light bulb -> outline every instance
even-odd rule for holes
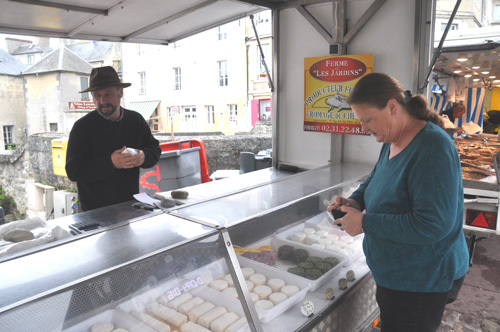
[[[457,59],[457,61],[462,62],[464,62],[468,60],[468,57],[466,53],[459,53]]]

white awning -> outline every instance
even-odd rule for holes
[[[149,121],[152,115],[158,106],[160,101],[159,100],[156,100],[152,101],[130,102],[128,108],[135,111],[139,113],[143,116],[146,121]]]

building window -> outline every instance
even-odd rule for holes
[[[230,104],[228,105],[229,115],[229,119],[230,123],[237,124],[237,104]]]
[[[212,105],[209,105],[205,106],[205,107],[207,115],[207,123],[212,125],[215,124],[215,115],[214,106]]]
[[[493,15],[493,21],[496,22],[500,22],[500,3],[496,3],[494,4]]]
[[[217,29],[217,40],[226,40],[227,38],[227,24],[220,26]]]
[[[269,121],[271,118],[271,103],[270,99],[263,99],[259,100],[259,119],[262,121]]]
[[[82,91],[88,88],[89,86],[88,81],[89,83],[89,78],[87,77],[80,77],[80,91]],[[81,93],[81,99],[84,100],[89,100],[89,92],[83,92],[85,93]]]
[[[175,67],[174,70],[174,90],[181,90],[181,68],[179,67]]]
[[[11,126],[3,126],[3,131],[4,145],[4,149],[7,150],[11,150],[13,147],[13,134],[14,126],[10,125]]]
[[[196,107],[184,107],[183,110],[185,126],[187,128],[196,128],[197,120]]]
[[[228,76],[227,61],[220,61],[218,62],[219,74],[219,78],[218,82],[219,86],[228,86]]]
[[[50,131],[53,132],[57,132],[58,130],[58,124],[56,123],[51,123],[49,124],[50,128]]]
[[[270,44],[262,44],[262,51],[265,58],[264,59],[269,71],[271,72],[271,68],[270,66],[272,62],[270,59],[270,51],[271,49]],[[261,49],[257,48],[258,53],[259,65],[259,72],[260,76],[264,76],[267,74],[266,71],[265,67],[264,62],[261,55],[260,50]]]
[[[266,23],[271,21],[271,11],[269,10],[267,10],[256,14],[255,16],[256,18],[256,22],[257,24],[262,23]]]
[[[142,55],[146,53],[146,50],[145,45],[137,44],[137,55]]]
[[[28,64],[30,65],[35,63],[35,55],[33,54],[29,54],[28,57]]]
[[[139,90],[139,94],[146,94],[146,72],[139,72],[139,79],[140,83]]]
[[[454,30],[458,30],[458,23],[452,23],[449,30],[451,31]],[[447,25],[447,21],[446,23],[441,23],[441,31],[445,31]]]

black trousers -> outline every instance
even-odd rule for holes
[[[440,326],[446,304],[453,302],[457,297],[460,289],[465,278],[463,277],[454,281],[451,291],[445,292],[428,293],[424,292],[410,292],[394,290],[377,285],[376,299],[380,310],[381,332],[435,332]]]

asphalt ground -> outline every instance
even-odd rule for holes
[[[476,245],[472,257],[472,263],[466,276],[462,288],[456,301],[447,305],[439,332],[500,332],[500,235],[476,232]],[[469,249],[471,248],[472,238],[472,233],[466,232]]]

